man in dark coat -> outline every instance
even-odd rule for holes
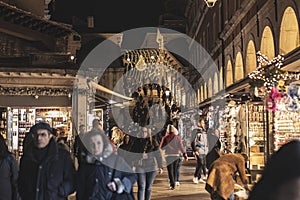
[[[59,147],[54,138],[52,132],[53,130],[47,123],[41,122],[33,126],[33,142],[29,144],[20,161],[20,167],[18,184],[19,188],[19,192],[22,200],[67,200],[69,194],[74,193],[75,183],[75,168],[69,152],[64,149]]]

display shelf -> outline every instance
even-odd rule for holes
[[[23,141],[27,132],[29,132],[31,127],[35,124],[35,109],[23,108],[19,109],[18,110],[18,148],[19,156],[22,156],[23,154]]]
[[[249,104],[248,124],[249,148],[249,153],[250,169],[256,169],[258,170],[263,168],[264,164],[264,159],[265,141],[266,143],[265,136],[265,131],[264,112],[263,108],[264,108],[262,104]]]
[[[53,117],[52,120],[52,126],[53,128],[57,128],[61,126],[62,124],[63,126],[63,117]]]
[[[274,125],[274,145],[275,149],[274,150],[276,151],[283,145],[292,140],[300,140],[300,124],[299,113],[295,112],[288,112],[284,110],[279,110],[275,112]]]
[[[0,133],[4,138],[5,140],[7,137],[7,109],[5,108],[0,108]]]

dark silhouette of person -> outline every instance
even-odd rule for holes
[[[281,147],[278,151],[273,154],[270,159],[267,163],[263,172],[261,178],[254,186],[252,190],[249,195],[249,200],[300,200],[300,194],[299,190],[300,186],[300,141],[295,140],[289,142]]]
[[[0,133],[0,189],[0,199],[3,200],[18,200],[18,190],[17,186],[18,172],[18,165],[14,155],[10,152],[9,153],[8,147],[2,135]]]

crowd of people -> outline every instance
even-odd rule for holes
[[[130,199],[147,200],[151,199],[152,186],[157,175],[162,174],[166,167],[170,189],[173,190],[180,185],[180,169],[182,158],[188,160],[186,149],[183,145],[182,139],[174,125],[168,124],[162,137],[158,137],[151,126],[137,128],[128,133],[118,134],[121,140],[105,135],[100,121],[95,119],[93,123],[93,127],[90,131],[86,131],[84,126],[79,126],[79,133],[76,137],[72,148],[66,144],[63,138],[58,138],[55,130],[48,123],[40,122],[31,127],[24,141],[24,153],[18,164],[14,155],[9,151],[4,139],[0,134],[0,200],[44,200],[48,199],[59,200],[66,200],[70,194],[76,193],[76,200],[91,200]],[[229,153],[225,154],[220,151],[221,145],[217,135],[212,131],[206,129],[205,121],[201,118],[198,122],[198,127],[193,130],[191,143],[196,162],[194,177],[191,181],[195,184],[203,183],[212,200],[234,200],[234,189],[236,182],[249,191],[246,173],[251,173],[246,169],[247,155],[243,153]],[[249,199],[264,200],[299,199],[300,195],[297,189],[299,181],[300,141],[292,141],[273,154],[267,165],[259,182],[255,184],[249,195]],[[134,196],[133,187],[137,182],[137,194]],[[75,168],[75,161],[79,163]]]

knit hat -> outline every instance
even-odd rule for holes
[[[36,133],[38,129],[44,129],[48,130],[51,134],[53,134],[53,130],[48,123],[42,122],[40,122],[36,124],[30,128],[30,131],[35,134],[36,134]]]

